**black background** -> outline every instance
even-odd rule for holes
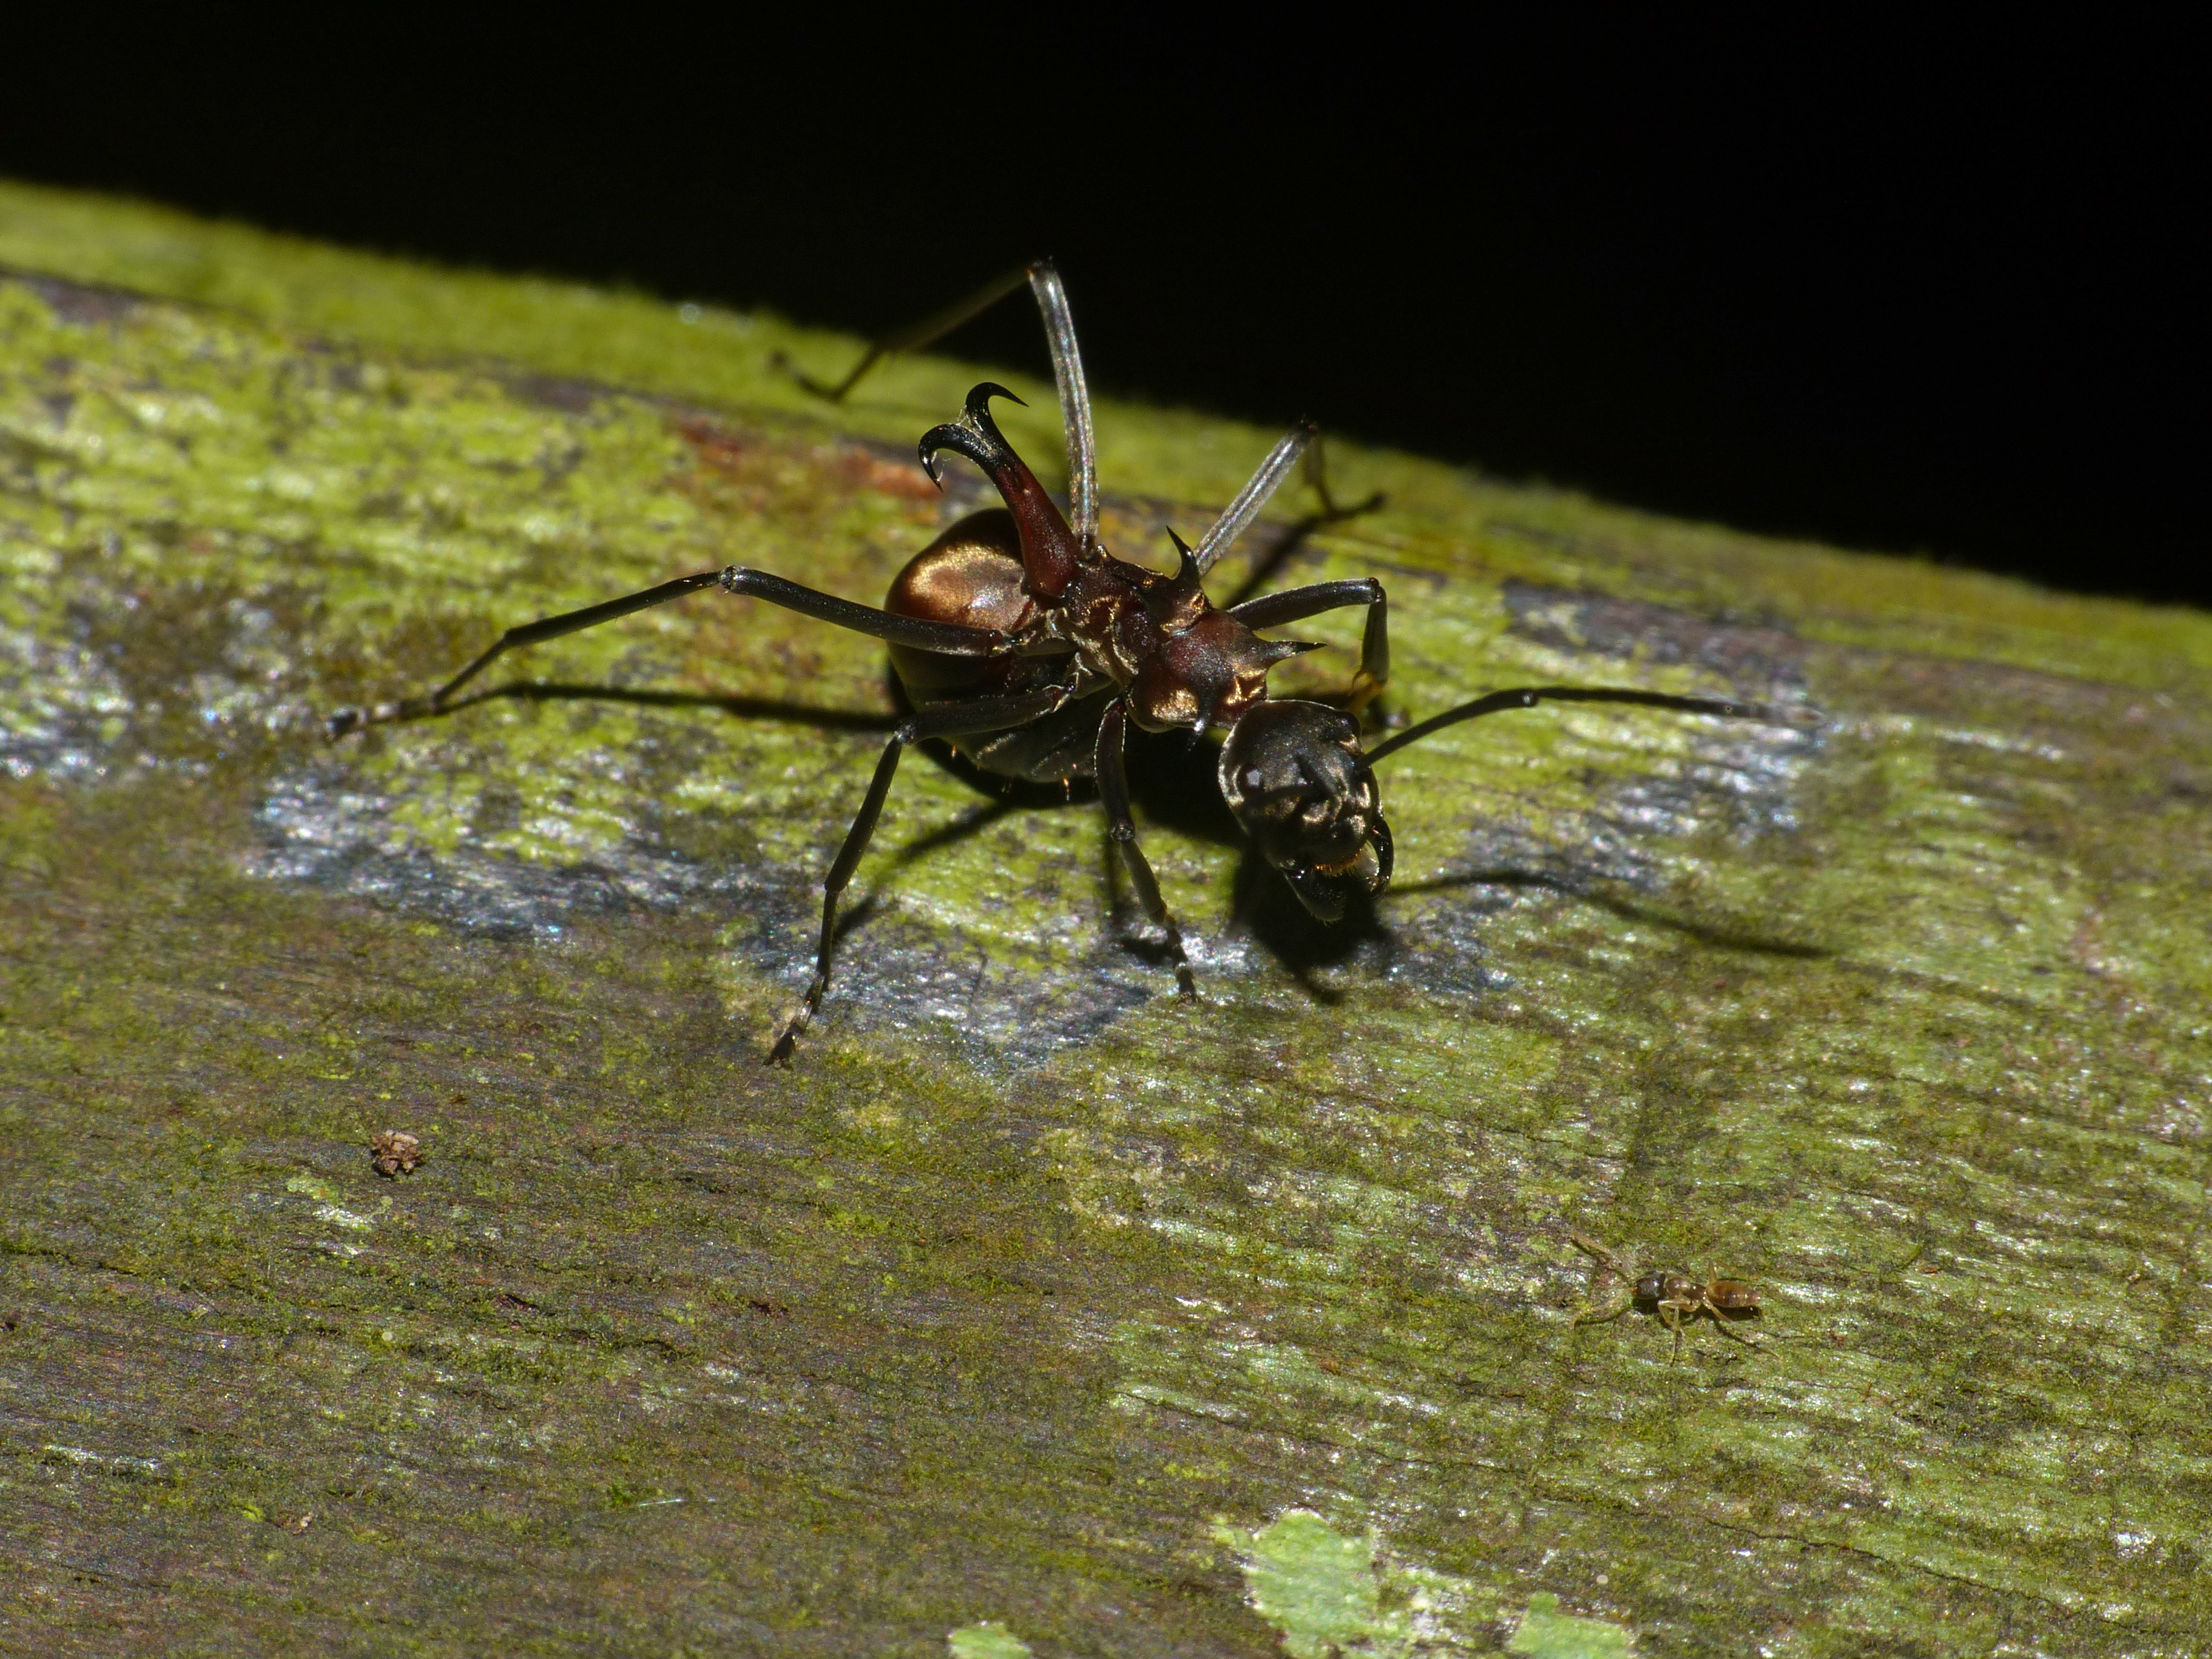
[[[563,22],[551,12],[485,23],[368,10],[337,22],[221,9],[155,23],[122,14],[62,30],[13,23],[0,116],[0,173],[129,192],[285,229],[468,264],[556,272],[871,331],[908,321],[1037,252],[1060,258],[1099,386],[1273,422],[1310,412],[1332,429],[1696,518],[1976,564],[2084,590],[2212,602],[2195,501],[2197,384],[2183,241],[2201,211],[2202,57],[2183,33],[1901,19],[1778,22],[1757,13],[1592,12],[1541,27],[1477,13],[1419,29],[1390,11],[1085,15],[952,9],[896,30],[855,12],[820,25],[641,12]],[[1012,302],[948,343],[956,352],[1044,368],[1033,313]]]

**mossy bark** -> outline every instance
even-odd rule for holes
[[[1000,802],[924,762],[902,772],[825,1015],[788,1073],[759,1062],[803,975],[817,883],[893,707],[870,642],[713,593],[517,659],[534,691],[332,748],[319,714],[430,684],[509,623],[737,560],[870,600],[950,512],[903,448],[957,405],[974,369],[904,360],[840,410],[807,401],[772,359],[838,368],[853,343],[758,318],[374,259],[126,205],[0,186],[0,835],[8,939],[0,994],[0,1649],[34,1652],[941,1652],[956,1627],[1055,1655],[1571,1650],[1601,1620],[1645,1653],[2189,1655],[2212,1648],[2212,1249],[2203,1218],[2212,1058],[2212,621],[1929,567],[1746,538],[1340,445],[1339,485],[1389,503],[1289,548],[1283,580],[1378,573],[1393,592],[1397,708],[1417,715],[1498,684],[1567,680],[1734,693],[1795,711],[1796,725],[1753,728],[1618,708],[1534,712],[1456,728],[1387,769],[1400,885],[1363,927],[1304,927],[1206,799],[1203,753],[1142,749],[1146,846],[1200,946],[1203,1005],[1182,1006],[1103,858],[1095,806]],[[1100,411],[1110,540],[1133,553],[1227,497],[1271,434],[1111,404]],[[1753,1278],[1765,1294],[1758,1352],[1692,1328],[1679,1364],[1651,1319],[1571,1324],[1596,1286],[1571,1225],[1644,1260]],[[1368,1626],[1293,1627],[1308,1560],[1372,1587]],[[420,1136],[426,1164],[380,1180],[367,1143],[386,1127]],[[1009,434],[1040,460],[1058,450],[1043,394]],[[1343,649],[1299,659],[1285,684],[1344,678]]]

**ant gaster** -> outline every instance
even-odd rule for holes
[[[1585,1307],[1570,1323],[1574,1326],[1609,1322],[1636,1308],[1649,1309],[1675,1334],[1670,1364],[1678,1358],[1686,1322],[1702,1315],[1709,1316],[1723,1334],[1755,1349],[1761,1346],[1733,1328],[1733,1316],[1755,1316],[1760,1312],[1760,1298],[1754,1286],[1744,1281],[1711,1276],[1703,1281],[1675,1269],[1657,1269],[1641,1273],[1608,1248],[1581,1232],[1570,1230],[1569,1238],[1578,1247],[1598,1260],[1603,1267],[1634,1286],[1631,1296],[1604,1313]]]
[[[583,610],[515,627],[428,696],[337,713],[327,723],[332,738],[371,725],[449,713],[458,692],[504,653],[597,625],[708,588],[766,601],[884,641],[914,711],[890,736],[849,833],[828,871],[814,972],[801,1004],[772,1045],[770,1062],[787,1063],[829,986],[838,899],[871,842],[903,750],[920,741],[943,740],[982,771],[1043,784],[1094,779],[1110,833],[1145,914],[1164,933],[1182,996],[1196,995],[1185,945],[1138,842],[1122,757],[1127,726],[1222,735],[1218,784],[1230,810],[1309,912],[1325,922],[1340,921],[1354,900],[1382,892],[1392,875],[1393,851],[1372,765],[1458,721],[1555,700],[1629,703],[1722,717],[1762,718],[1763,710],[1729,702],[1628,690],[1543,686],[1498,691],[1439,714],[1363,753],[1358,712],[1389,675],[1386,592],[1374,578],[1325,581],[1215,609],[1201,586],[1208,568],[1251,523],[1315,438],[1309,422],[1292,428],[1194,549],[1173,536],[1179,563],[1172,576],[1112,557],[1100,544],[1091,411],[1067,300],[1054,266],[1041,261],[918,328],[875,346],[840,386],[809,388],[839,398],[879,356],[925,344],[1026,280],[1041,307],[1053,362],[1068,453],[1068,507],[1065,514],[996,428],[989,404],[1014,394],[988,382],[969,392],[961,416],[921,438],[919,457],[933,482],[946,451],[973,460],[996,487],[1004,506],[971,514],[949,527],[898,574],[880,611],[740,565],[689,575]],[[1260,631],[1352,605],[1367,608],[1360,666],[1345,708],[1269,696],[1269,669],[1316,645],[1263,638]]]

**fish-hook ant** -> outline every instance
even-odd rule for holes
[[[1579,1231],[1570,1230],[1569,1237],[1577,1247],[1597,1259],[1603,1267],[1634,1286],[1630,1297],[1601,1314],[1587,1306],[1571,1321],[1571,1326],[1609,1322],[1636,1308],[1650,1309],[1674,1334],[1670,1364],[1677,1359],[1686,1321],[1706,1314],[1723,1334],[1756,1350],[1761,1345],[1734,1328],[1731,1320],[1735,1315],[1758,1316],[1761,1300],[1754,1286],[1744,1281],[1711,1276],[1701,1283],[1695,1277],[1674,1269],[1658,1269],[1640,1273],[1610,1249]]]
[[[1363,751],[1358,713],[1389,678],[1386,592],[1374,578],[1323,581],[1215,609],[1201,586],[1206,572],[1257,515],[1316,437],[1310,422],[1292,428],[1194,549],[1172,532],[1180,567],[1172,577],[1111,556],[1101,544],[1091,411],[1069,306],[1054,265],[1042,260],[906,334],[878,343],[839,386],[810,388],[838,398],[883,354],[920,347],[1026,282],[1041,308],[1052,357],[1068,455],[1068,506],[1065,514],[995,427],[989,404],[1014,394],[988,382],[972,389],[960,416],[921,438],[920,462],[933,482],[946,451],[973,460],[996,487],[1004,505],[964,516],[904,566],[879,610],[740,565],[699,573],[582,610],[514,627],[433,693],[331,715],[329,735],[449,712],[453,696],[501,655],[710,588],[766,601],[884,641],[913,709],[884,748],[860,811],[827,874],[815,969],[800,1006],[770,1048],[770,1063],[787,1063],[829,987],[838,901],[872,839],[904,750],[940,739],[982,771],[1040,784],[1092,779],[1137,900],[1165,936],[1182,996],[1196,995],[1183,939],[1139,844],[1122,758],[1127,726],[1221,735],[1217,782],[1227,806],[1307,910],[1324,922],[1341,921],[1352,901],[1382,892],[1392,875],[1393,847],[1372,766],[1461,720],[1550,702],[1615,702],[1737,719],[1768,718],[1762,709],[1730,702],[1626,689],[1540,686],[1498,690],[1443,712]],[[1270,668],[1315,644],[1261,638],[1260,631],[1352,605],[1367,608],[1359,669],[1344,707],[1269,696]]]

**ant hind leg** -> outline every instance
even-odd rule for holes
[[[779,357],[778,366],[790,371],[803,389],[831,401],[841,401],[873,366],[884,358],[926,348],[1026,284],[1034,295],[1044,325],[1063,421],[1069,465],[1070,524],[1080,545],[1095,544],[1097,523],[1095,436],[1091,407],[1066,294],[1053,260],[1044,258],[999,276],[968,296],[917,323],[872,342],[852,370],[834,386],[814,379]]]
[[[753,598],[890,642],[959,656],[991,656],[1007,648],[1003,635],[967,624],[902,616],[822,592],[766,572],[732,566],[687,576],[575,611],[549,617],[510,629],[452,678],[429,694],[361,708],[338,709],[325,723],[332,741],[371,726],[430,717],[453,712],[456,694],[507,652],[565,636],[715,586],[733,596]]]
[[[1709,1313],[1723,1334],[1756,1350],[1763,1346],[1756,1340],[1735,1329],[1733,1322],[1725,1312],[1708,1297],[1700,1300],[1700,1310]]]
[[[779,353],[775,366],[789,372],[803,390],[831,402],[842,402],[866,373],[883,359],[923,349],[963,325],[1024,285],[1030,279],[1027,267],[1000,274],[969,295],[919,321],[872,341],[853,368],[841,380],[832,383],[817,380],[799,369]]]

